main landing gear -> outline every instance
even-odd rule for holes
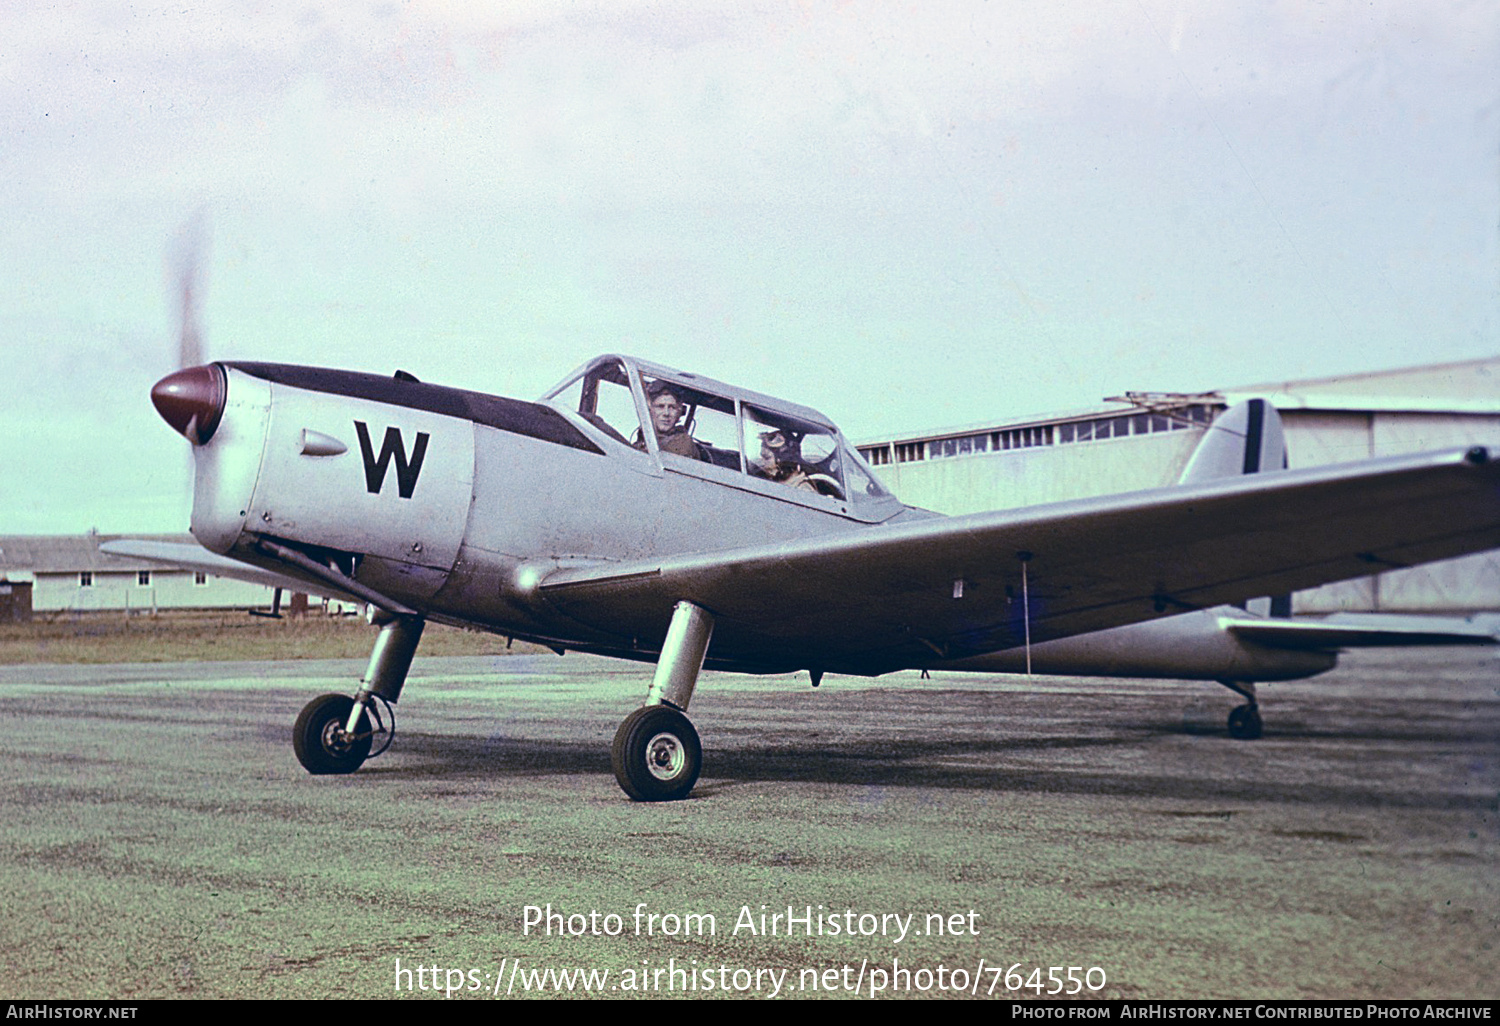
[[[380,737],[381,747],[372,754],[384,753],[394,735],[394,714],[391,708],[398,699],[426,622],[420,617],[393,616],[382,624],[364,679],[354,697],[332,693],[318,697],[304,707],[293,726],[293,747],[298,760],[311,775],[352,774],[371,756],[375,740]],[[389,727],[371,702],[372,697],[385,706]]]
[[[1229,715],[1227,723],[1228,734],[1232,738],[1240,740],[1250,740],[1259,739],[1262,735],[1262,722],[1258,707],[1254,683],[1222,680],[1218,682],[1248,699],[1248,703],[1235,707]]]
[[[685,714],[712,635],[714,618],[708,611],[687,601],[677,603],[645,705],[628,715],[617,731],[611,749],[611,764],[620,787],[635,801],[669,801],[685,798],[691,791],[701,770],[702,752],[698,734]]]
[[[617,731],[611,749],[611,762],[617,781],[626,794],[636,801],[667,801],[687,798],[698,778],[703,758],[699,736],[685,714],[712,635],[714,618],[707,610],[685,601],[677,603],[645,705],[628,715]],[[387,616],[373,650],[366,674],[354,697],[332,693],[316,698],[303,709],[293,728],[293,744],[298,760],[309,773],[317,775],[353,773],[370,757],[386,750],[394,733],[394,715],[389,709],[398,700],[425,624],[421,616]],[[388,728],[371,699],[380,700],[391,720]],[[377,739],[382,745],[372,752]]]

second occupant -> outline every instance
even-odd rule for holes
[[[762,432],[760,436],[760,457],[754,461],[756,471],[763,476],[787,486],[815,492],[819,490],[809,477],[799,461],[796,444],[789,441],[785,433],[779,429]]]

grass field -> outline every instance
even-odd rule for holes
[[[0,664],[220,661],[320,658],[367,658],[378,631],[359,617],[335,618],[317,615],[279,620],[255,617],[241,611],[125,616],[119,613],[98,613],[0,626]],[[421,643],[422,655],[480,655],[504,653],[508,648],[505,637],[428,624]],[[513,652],[535,652],[541,649],[516,641]]]

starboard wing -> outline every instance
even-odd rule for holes
[[[556,608],[579,621],[644,646],[661,639],[674,603],[686,598],[717,617],[709,664],[770,670],[806,667],[865,675],[1014,647],[1030,641],[1059,638],[1500,547],[1500,465],[1482,448],[1259,475],[1004,511],[865,528],[845,533],[723,552],[688,553],[649,560],[557,568],[542,579],[537,591]]]

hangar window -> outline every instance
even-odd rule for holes
[[[149,586],[151,583],[151,571],[147,570],[138,571],[137,580],[138,586]]]
[[[1216,408],[1208,404],[1190,404],[1125,414],[1102,416],[1089,419],[1000,430],[984,434],[864,447],[858,451],[872,466],[952,457],[976,453],[995,452],[1179,431],[1207,425],[1214,419]]]
[[[84,571],[79,573],[79,586],[85,588],[94,586],[93,574],[89,571]]]
[[[1202,403],[1186,406],[1121,416],[1102,417],[1089,420],[1056,425],[1056,439],[1059,444],[1064,444],[1183,430],[1210,423],[1214,416],[1213,408]]]
[[[928,453],[931,458],[943,458],[987,452],[990,447],[991,436],[986,433],[953,438],[934,440],[928,444]]]
[[[1051,425],[1012,429],[994,433],[995,449],[1000,450],[1020,449],[1054,444],[1054,431]]]
[[[196,571],[194,577],[194,582],[195,586],[206,586],[208,583],[208,575],[202,571]]]

